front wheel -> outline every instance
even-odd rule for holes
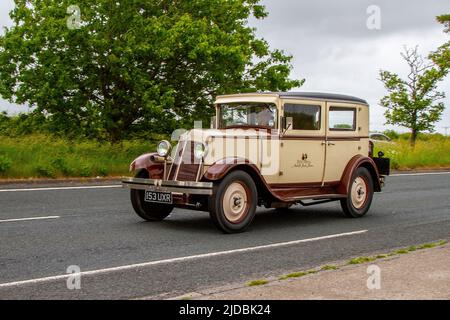
[[[370,208],[372,202],[374,191],[374,186],[372,177],[370,173],[366,168],[360,167],[356,171],[353,175],[348,191],[347,198],[341,200],[341,206],[346,216],[352,218],[358,218],[362,217],[367,213]]]
[[[257,201],[257,190],[254,182],[250,175],[242,171],[234,171],[227,176],[220,183],[215,186],[214,194],[210,199],[209,205],[210,211],[210,216],[216,227],[226,233],[238,233],[246,230],[253,220],[256,213]]]
[[[143,219],[147,221],[161,221],[168,217],[175,207],[170,205],[146,202],[145,199],[145,191],[132,189],[130,195],[132,205],[137,215]],[[136,175],[136,178],[148,178],[149,176],[147,171],[143,170]]]

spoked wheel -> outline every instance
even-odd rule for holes
[[[367,169],[362,167],[357,169],[352,178],[352,182],[349,187],[347,198],[341,200],[341,206],[343,210],[345,215],[352,218],[358,218],[363,216],[367,213],[370,208],[372,202],[374,190],[372,177]]]
[[[165,204],[151,203],[145,201],[145,191],[132,189],[130,194],[132,205],[137,215],[143,219],[147,221],[161,221],[168,217],[173,210],[174,206]],[[149,176],[147,170],[141,170],[136,176],[136,178],[148,178]]]
[[[214,223],[218,228],[226,233],[234,233],[243,232],[251,223],[256,213],[257,197],[257,190],[252,178],[246,173],[242,171],[235,171],[230,174],[223,180],[215,186],[215,193],[210,199],[210,216]]]

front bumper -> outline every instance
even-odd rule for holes
[[[160,192],[169,192],[185,194],[200,195],[213,195],[213,183],[205,182],[172,181],[151,179],[133,178],[125,178],[121,181],[123,186],[131,189],[146,190]]]

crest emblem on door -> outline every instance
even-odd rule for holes
[[[299,158],[297,161],[294,165],[294,168],[310,168],[314,167],[311,161],[308,160],[308,154],[304,153],[301,156],[301,161]]]

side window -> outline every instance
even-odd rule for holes
[[[321,106],[319,105],[290,104],[289,104],[284,104],[284,115],[288,118],[292,118],[292,130],[320,130]]]
[[[353,108],[330,107],[329,116],[329,127],[330,131],[356,131],[356,110],[357,109]]]

